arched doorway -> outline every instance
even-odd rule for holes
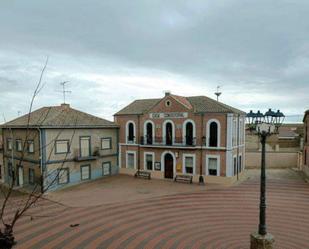
[[[164,157],[164,172],[165,178],[173,179],[173,170],[174,166],[173,168],[174,163],[173,160],[173,156],[169,153],[167,153]]]
[[[186,125],[186,138],[185,136],[186,141],[186,145],[193,145],[193,124],[190,122],[189,121]]]
[[[172,145],[173,141],[173,128],[172,123],[168,122],[169,123],[166,123],[165,131],[165,135],[166,145]]]
[[[148,144],[152,144],[153,142],[153,130],[152,123],[148,122],[146,126],[146,143]]]

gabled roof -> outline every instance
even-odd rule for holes
[[[246,113],[242,111],[222,103],[212,99],[205,96],[198,96],[186,97],[174,95],[169,95],[177,100],[190,109],[196,113],[235,113],[245,115]],[[127,106],[116,113],[115,115],[143,114],[147,113],[150,109],[163,99],[144,99],[136,100]]]
[[[30,113],[29,127],[46,128],[99,128],[118,127],[115,123],[77,110],[72,108],[67,104],[63,104],[60,106],[43,107],[34,111]],[[26,128],[28,124],[28,119],[29,115],[26,114],[2,125],[2,128],[10,127],[13,128]]]

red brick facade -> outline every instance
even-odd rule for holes
[[[177,174],[192,174],[196,182],[201,174],[206,180],[221,181],[221,177],[231,177],[241,172],[244,168],[244,114],[228,113],[211,113],[195,112],[194,107],[183,97],[168,94],[156,103],[152,108],[141,114],[115,114],[115,121],[120,127],[119,149],[120,157],[119,163],[121,173],[133,174],[138,169],[143,170],[147,170],[145,159],[147,153],[152,153],[153,166],[150,170],[153,177],[163,178],[166,177],[166,154],[170,154],[173,158],[173,178]],[[210,146],[210,124],[216,121],[217,131],[215,138],[217,138],[216,146]],[[153,131],[151,144],[147,144],[147,122],[151,122]],[[134,141],[128,141],[129,130],[128,125],[130,122],[134,123]],[[134,169],[128,166],[128,153],[132,153],[136,156],[134,164]],[[239,123],[237,135],[234,136],[240,144],[233,144],[233,125]],[[193,170],[185,168],[185,160],[193,161]],[[212,166],[216,162],[216,171],[209,172],[208,166],[212,161]],[[167,133],[172,134],[172,144],[167,145]],[[240,168],[234,170],[233,161],[235,156]],[[193,129],[186,132],[187,124],[191,122]],[[175,113],[180,116],[174,117],[164,117],[164,115],[174,115]],[[172,129],[168,131],[167,123],[171,123]],[[185,134],[191,132],[192,136]],[[161,115],[159,118],[153,115]]]

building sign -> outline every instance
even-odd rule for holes
[[[150,118],[155,119],[174,118],[186,118],[188,117],[188,113],[186,112],[167,112],[165,113],[150,113]]]
[[[161,163],[159,162],[155,162],[155,170],[156,170],[160,171],[161,169]]]

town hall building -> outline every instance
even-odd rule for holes
[[[193,182],[206,182],[231,183],[238,179],[244,168],[245,144],[245,119],[246,113],[205,96],[182,97],[166,92],[164,98],[136,100],[115,114],[114,121],[120,127],[119,136],[119,172],[132,175],[140,170],[150,172],[152,178],[167,179],[173,179],[178,175],[193,175]]]

